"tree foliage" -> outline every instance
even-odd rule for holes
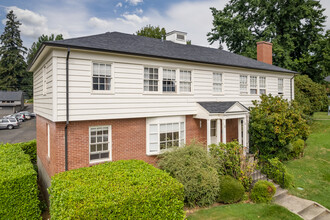
[[[165,28],[161,28],[158,26],[151,26],[150,24],[142,28],[136,32],[137,35],[142,36],[153,38],[162,39],[162,37],[165,41],[166,37],[166,32]]]
[[[307,75],[298,75],[300,76],[296,76],[294,80],[295,84],[295,99],[303,110],[304,114],[311,115],[315,112],[323,110],[326,110],[328,105],[328,98],[326,92],[325,86],[312,81]]]
[[[13,11],[9,11],[6,17],[7,18],[6,23],[3,34],[0,37],[1,44],[0,51],[1,56],[0,63],[0,90],[4,90],[13,91],[21,89],[26,83],[25,79],[26,75],[26,64],[23,56],[26,52],[26,48],[24,47],[20,36],[20,32],[19,27],[21,24],[17,19]]]
[[[64,40],[63,39],[63,35],[61,34],[55,36],[54,34],[49,35],[51,36],[45,35],[41,35],[36,42],[34,42],[28,52],[27,57],[27,63],[29,66],[32,62],[37,52],[41,46],[43,42],[50,41]]]
[[[328,44],[329,38],[329,34],[322,36],[326,16],[323,15],[324,10],[319,1],[307,0],[286,1],[278,0],[267,0],[263,1],[247,0],[230,0],[223,10],[211,9],[213,17],[213,29],[208,34],[208,39],[211,44],[219,40],[220,44],[225,43],[230,51],[252,58],[256,58],[256,42],[261,41],[268,41],[273,43],[273,63],[278,66],[295,70],[310,75],[313,80],[318,80],[325,76],[325,72],[329,66],[329,56],[328,49],[320,47],[324,44]],[[316,68],[316,61],[321,66]],[[318,69],[324,70],[319,73]],[[310,58],[313,61],[309,62]]]
[[[289,102],[281,97],[277,96],[273,97],[272,95],[261,95],[261,102],[253,101],[254,106],[250,112],[250,125],[249,129],[251,150],[258,151],[261,159],[273,158],[281,155],[281,158],[285,158],[282,154],[289,154],[291,149],[288,149],[288,145],[299,138],[306,140],[309,133],[309,127],[301,109],[295,101]]]

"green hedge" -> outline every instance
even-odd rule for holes
[[[31,162],[34,164],[38,163],[37,162],[37,155],[36,140],[32,140],[28,142],[24,142],[15,144],[12,144],[18,146],[23,150],[24,153],[29,155],[30,157]]]
[[[239,201],[243,198],[245,191],[245,190],[241,182],[232,177],[232,176],[227,175],[225,176],[220,177],[220,188],[219,192],[218,201],[221,202],[229,204],[231,203],[235,203]]]
[[[154,167],[142,161],[135,160],[117,161],[69,171],[58,174],[52,177],[50,191],[50,214],[53,219],[183,219],[185,216],[183,209],[184,204],[183,187],[184,186],[165,172]]]
[[[269,159],[264,165],[262,168],[262,172],[266,174],[268,178],[272,179],[275,183],[279,184],[282,188],[289,188],[293,183],[293,176],[287,172],[287,170],[284,164],[277,158],[272,158],[274,159]]]
[[[1,219],[41,219],[39,206],[37,180],[37,174],[32,165],[29,156],[25,154],[20,147],[9,144],[0,145],[0,215]]]

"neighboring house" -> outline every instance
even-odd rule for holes
[[[15,112],[20,111],[24,109],[24,103],[23,92],[21,91],[0,91],[0,116],[3,116],[15,113]]]
[[[237,140],[248,148],[248,109],[252,104],[252,100],[259,99],[259,94],[281,95],[290,101],[293,97],[293,77],[295,72],[271,65],[272,59],[272,44],[265,42],[258,42],[258,61],[228,52],[222,50],[186,44],[186,33],[173,31],[163,40],[115,32],[64,40],[43,43],[30,69],[34,74],[34,110],[37,115],[37,149],[39,170],[48,187],[49,178],[55,174],[66,170],[89,166],[100,162],[127,159],[140,159],[155,165],[157,155],[175,146],[189,143],[195,139],[207,144]]]

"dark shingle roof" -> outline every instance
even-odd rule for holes
[[[0,91],[0,100],[3,101],[20,101],[22,97],[23,93],[22,91]]]
[[[194,45],[183,45],[169,41],[134,35],[115,32],[108,32],[103,34],[89,36],[56,41],[46,42],[44,43],[45,45],[54,46],[78,48],[92,50],[115,52],[129,54],[155,57],[204,63],[239,67],[265,70],[291,73],[295,73],[295,72],[249,58],[222,50]]]
[[[230,101],[232,102],[198,102],[202,107],[210,113],[224,113],[229,109],[235,104],[238,103],[234,101]],[[248,110],[245,106],[238,102],[240,105],[241,105]]]

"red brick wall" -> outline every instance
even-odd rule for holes
[[[186,143],[188,144],[192,143],[190,142],[195,139],[197,141],[202,143],[206,145],[207,141],[207,124],[206,120],[194,119],[193,116],[186,116]],[[202,123],[202,127],[200,127],[200,122]]]

